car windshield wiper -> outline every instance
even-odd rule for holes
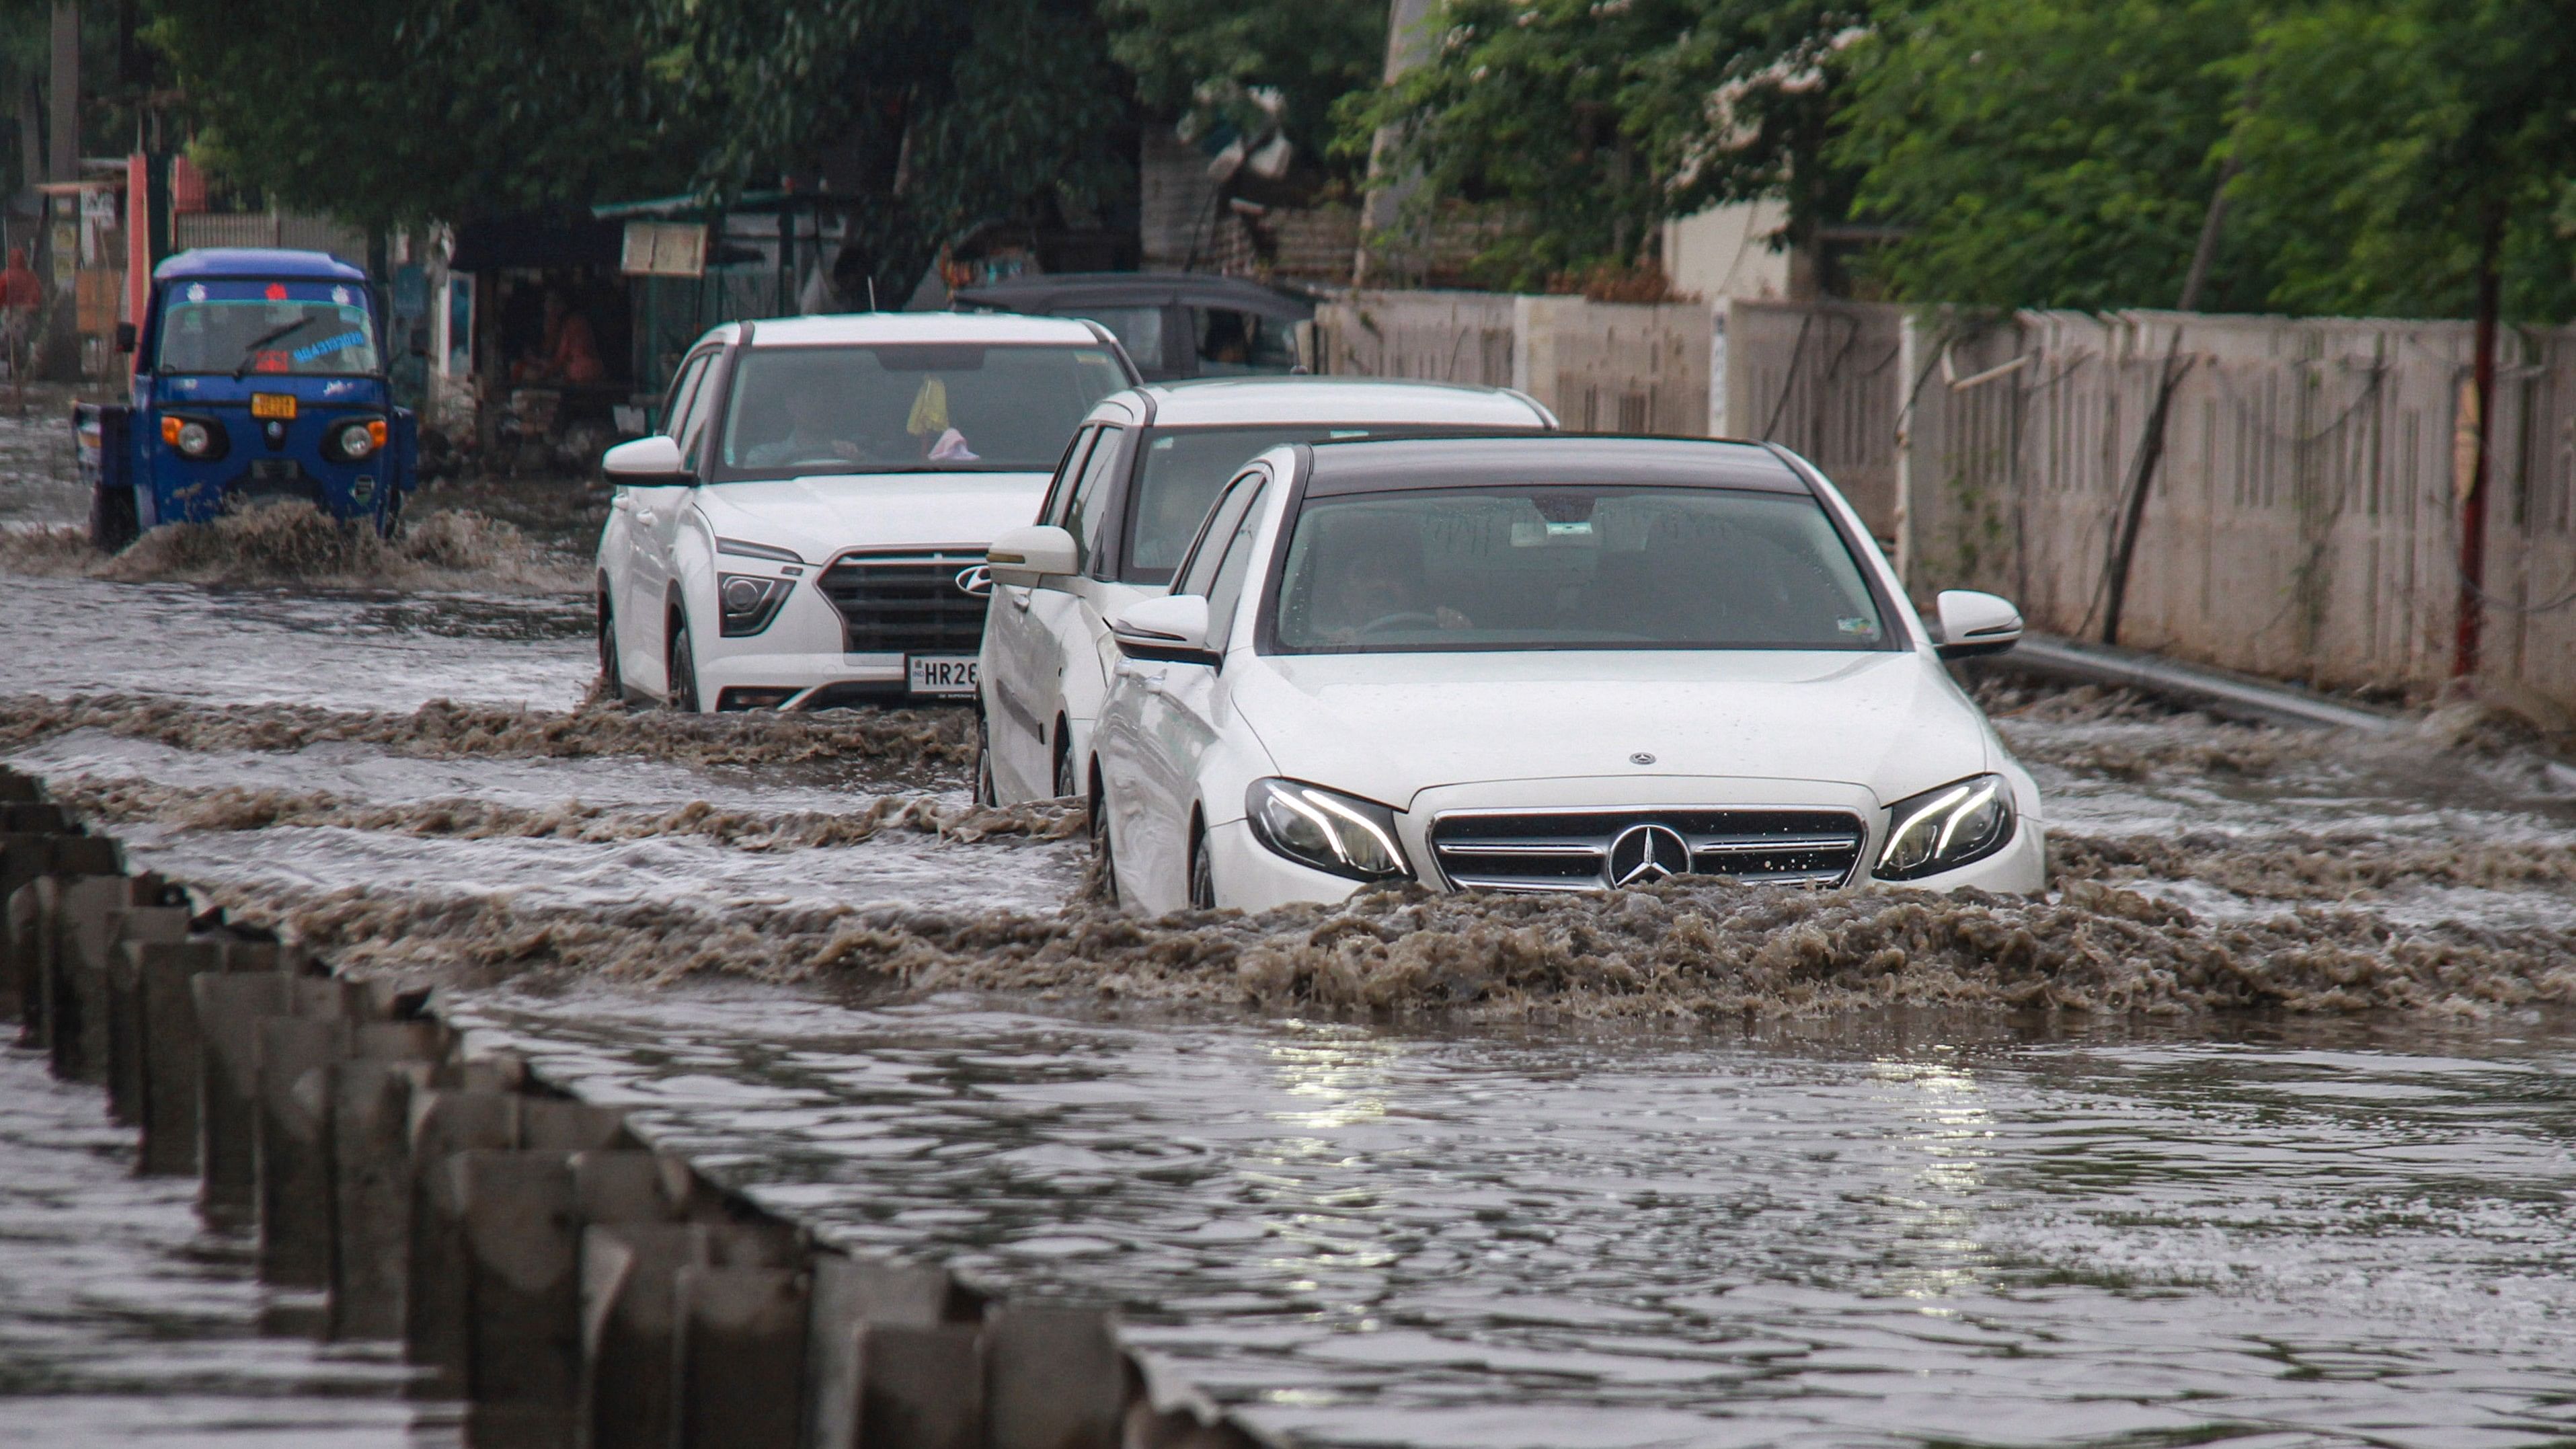
[[[259,350],[321,319],[318,314],[308,314],[292,322],[271,330],[245,345],[242,351],[240,363],[231,375],[235,381],[241,380],[250,371]]]

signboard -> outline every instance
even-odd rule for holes
[[[624,228],[621,270],[625,275],[696,277],[704,273],[707,229],[700,223],[629,221]]]

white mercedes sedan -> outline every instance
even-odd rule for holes
[[[1377,436],[1553,430],[1555,417],[1523,394],[1502,389],[1418,381],[1286,376],[1204,380],[1139,387],[1105,398],[1085,420],[1034,523],[996,538],[990,559],[994,586],[980,669],[983,733],[978,766],[979,799],[992,804],[1077,795],[1089,774],[1091,736],[1117,657],[1107,620],[1125,606],[1168,591],[1175,567],[1218,491],[1250,458],[1284,442]]]
[[[874,703],[972,702],[988,594],[984,552],[997,534],[1032,517],[1075,426],[1102,397],[1134,384],[1137,374],[1108,331],[1087,321],[995,315],[875,314],[730,323],[708,332],[683,360],[669,394],[662,433],[608,449],[602,465],[616,491],[596,556],[596,615],[603,691],[685,710],[811,709]]]
[[[1090,804],[1106,882],[1121,902],[1149,911],[1335,901],[1372,883],[1506,891],[1600,890],[1695,875],[1821,887],[1874,883],[2026,893],[2043,888],[2044,836],[2038,792],[1941,661],[2010,648],[2022,629],[2013,606],[1985,593],[1944,592],[1935,637],[1843,497],[1805,461],[1769,444],[1559,435],[1282,445],[1251,461],[1222,491],[1166,595],[1128,606],[1112,622],[1122,660],[1098,726]]]

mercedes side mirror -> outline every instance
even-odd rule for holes
[[[1992,594],[1961,590],[1945,590],[1938,595],[1936,603],[1942,638],[1935,651],[1944,660],[2000,654],[2013,648],[2023,634],[2024,622],[2013,603]]]
[[[602,458],[603,470],[613,482],[631,486],[686,486],[696,482],[693,473],[688,470],[676,441],[666,436],[654,435],[616,445],[606,450]]]
[[[1182,594],[1146,599],[1129,606],[1109,622],[1118,649],[1128,658],[1147,661],[1215,665],[1222,657],[1208,646],[1209,617],[1208,602],[1203,596]]]
[[[1012,529],[999,536],[988,549],[987,564],[995,583],[1025,587],[1044,586],[1049,576],[1060,579],[1078,572],[1077,546],[1073,536],[1065,529],[1049,525],[1031,525]]]

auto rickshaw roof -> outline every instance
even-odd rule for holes
[[[156,280],[183,278],[268,280],[311,279],[365,283],[366,272],[324,252],[266,248],[199,248],[175,254],[157,265],[153,274]]]

